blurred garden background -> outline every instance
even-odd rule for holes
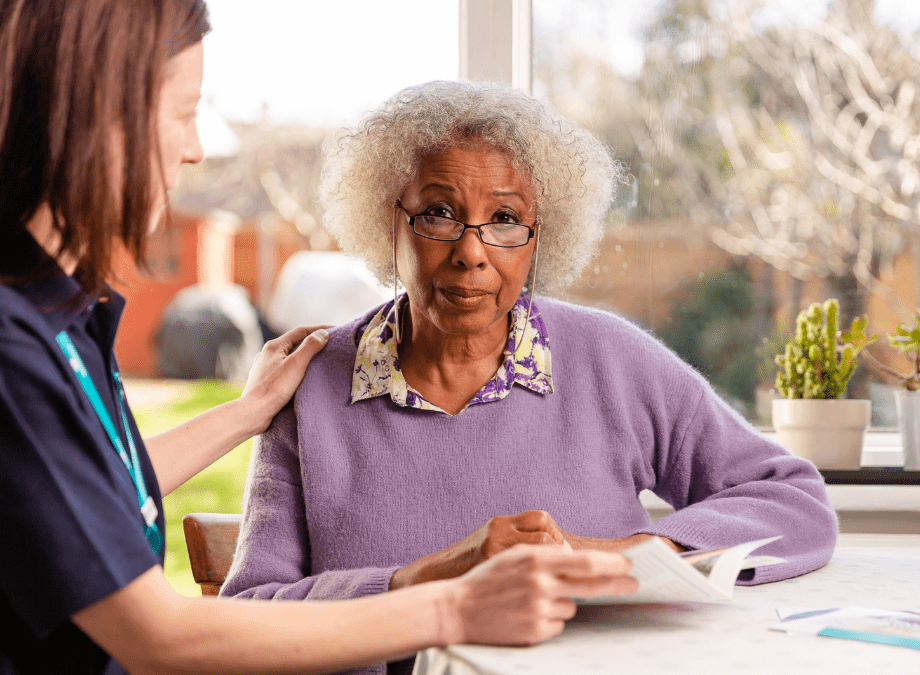
[[[192,597],[202,594],[192,577],[181,520],[186,513],[197,512],[240,513],[245,479],[252,448],[252,441],[248,441],[165,497],[166,541],[165,574],[171,585],[184,595]],[[126,382],[126,394],[130,401],[142,436],[146,438],[170,429],[210,408],[238,397],[242,390],[242,384],[210,379],[192,381],[174,380],[141,380],[129,378]]]

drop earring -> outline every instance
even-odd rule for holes
[[[397,346],[401,343],[401,326],[399,310],[398,283],[398,274],[396,252],[396,242],[397,230],[396,219],[397,215],[396,208],[400,206],[399,200],[394,206],[393,228],[392,232],[393,246],[393,272],[394,280],[393,284],[394,294],[394,335]]]
[[[527,316],[518,340],[515,345],[515,353],[519,349],[531,317],[531,311],[533,300],[534,289],[539,255],[540,233],[540,229],[537,225],[535,236],[535,248],[532,263],[532,273],[530,283],[530,289]]]

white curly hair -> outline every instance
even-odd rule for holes
[[[568,286],[594,255],[623,170],[604,144],[583,128],[565,118],[536,99],[522,92],[490,84],[437,81],[403,89],[364,118],[356,128],[343,128],[323,144],[325,158],[318,192],[324,210],[323,225],[344,251],[363,260],[382,284],[394,283],[392,248],[392,215],[395,202],[416,175],[421,162],[432,153],[480,139],[506,153],[520,174],[531,178],[540,233],[540,260],[535,289],[546,294]]]

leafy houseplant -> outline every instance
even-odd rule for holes
[[[838,333],[839,302],[832,298],[822,305],[815,303],[798,315],[794,337],[786,344],[784,352],[775,358],[779,369],[776,380],[776,389],[787,398],[773,400],[773,421],[781,443],[792,453],[810,459],[820,468],[859,468],[864,433],[871,419],[871,401],[841,398],[856,367],[856,356],[877,338],[865,334],[867,322],[865,316],[854,319],[849,330]]]
[[[866,351],[863,356],[872,368],[892,376],[897,379],[900,385],[907,391],[920,391],[920,309],[917,309],[913,327],[909,327],[905,324],[898,324],[895,334],[888,334],[887,337],[892,347],[909,358],[913,363],[913,371],[908,373],[902,373],[892,368],[873,357],[870,352]]]
[[[914,325],[898,324],[895,333],[886,335],[892,347],[912,361],[913,370],[905,373],[894,369],[877,359],[867,350],[862,355],[872,369],[894,377],[902,388],[895,392],[895,401],[901,434],[904,457],[904,469],[909,470],[920,470],[920,308],[915,312]]]

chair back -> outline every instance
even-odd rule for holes
[[[193,578],[201,587],[202,595],[217,595],[229,571],[233,559],[242,518],[241,514],[201,513],[192,513],[184,516],[183,525]]]

